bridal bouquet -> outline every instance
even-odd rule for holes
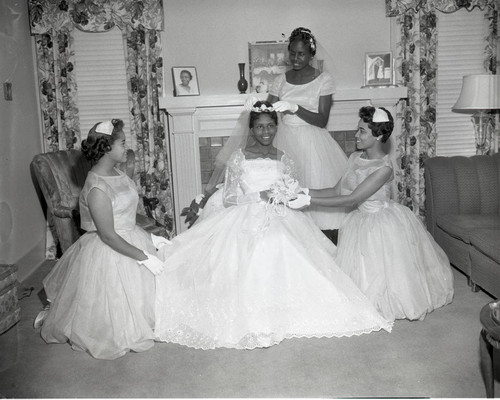
[[[287,206],[288,206],[289,202],[297,198],[301,193],[305,193],[306,189],[301,188],[298,181],[293,178],[287,174],[284,174],[281,179],[276,182],[270,186],[268,193],[269,201],[268,203],[272,208],[278,215],[285,215]]]

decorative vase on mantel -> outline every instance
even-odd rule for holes
[[[245,78],[245,63],[238,63],[239,69],[240,78],[237,84],[237,86],[240,92],[240,94],[245,94],[248,87],[248,82]]]

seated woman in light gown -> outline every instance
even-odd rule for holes
[[[154,344],[154,331],[155,275],[163,271],[163,263],[156,256],[156,248],[169,243],[166,239],[146,232],[136,224],[136,212],[139,199],[135,183],[123,172],[116,167],[126,160],[125,138],[122,121],[115,119],[95,124],[82,144],[82,152],[93,165],[88,174],[79,199],[81,218],[81,226],[86,232],[63,255],[43,281],[45,291],[51,307],[43,310],[36,317],[34,328],[41,328],[41,336],[48,343],[70,343],[73,349],[87,352],[95,358],[111,360],[122,356],[131,351],[138,352],[150,349]]]
[[[258,102],[250,115],[245,112],[242,121],[249,123],[246,128],[241,127],[226,145],[230,148],[236,144],[227,165],[225,182],[223,190],[224,207],[202,220],[172,240],[172,246],[163,246],[158,255],[165,261],[165,270],[156,280],[156,293],[155,330],[156,340],[175,343],[202,349],[226,348],[247,349],[272,346],[286,338],[303,337],[338,337],[358,335],[384,329],[391,332],[392,324],[381,317],[369,301],[335,263],[334,256],[336,249],[309,217],[301,212],[285,208],[286,202],[301,190],[293,179],[293,162],[271,145],[277,130],[278,119],[270,104]]]
[[[451,302],[453,297],[453,276],[448,258],[423,225],[410,209],[390,199],[394,170],[388,154],[383,151],[383,144],[390,136],[394,127],[392,115],[385,108],[362,107],[359,112],[360,119],[356,139],[358,150],[350,156],[346,173],[334,189],[310,190],[311,205],[356,207],[345,219],[339,233],[338,251],[336,261],[340,267],[370,299],[380,313],[388,320],[403,319],[417,320],[425,318],[426,314]],[[290,202],[290,207],[296,208],[307,195],[300,195],[298,199]]]

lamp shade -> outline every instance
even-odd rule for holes
[[[474,75],[468,75],[464,76],[460,95],[452,110],[456,112],[470,112],[474,110],[489,110],[500,109],[500,75],[482,74],[476,74]]]

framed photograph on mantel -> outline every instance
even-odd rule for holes
[[[255,93],[268,93],[275,78],[279,75],[286,72],[290,65],[288,57],[288,41],[264,41],[262,42],[248,43],[249,53],[249,73],[250,91]]]
[[[364,80],[364,87],[377,86],[390,86],[394,84],[393,79],[393,59],[392,52],[376,52],[366,53],[365,57]]]
[[[174,87],[174,96],[196,96],[200,94],[196,68],[191,66],[189,67],[172,67],[172,72]]]

